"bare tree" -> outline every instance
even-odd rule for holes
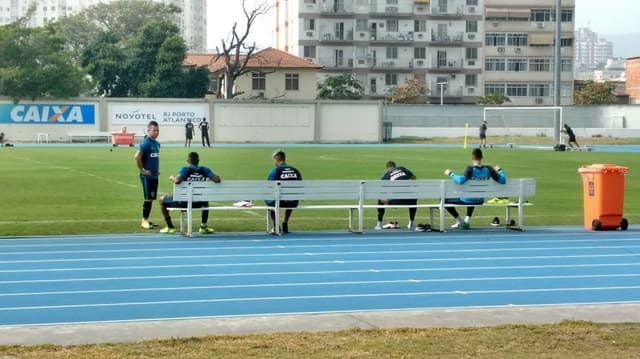
[[[216,46],[217,56],[218,60],[221,56],[225,62],[225,72],[224,76],[225,92],[225,98],[230,99],[242,93],[243,92],[235,93],[233,91],[235,80],[242,75],[248,72],[247,64],[256,50],[255,40],[251,45],[247,44],[250,32],[257,18],[262,15],[267,14],[271,7],[266,0],[257,3],[252,10],[248,10],[246,6],[246,0],[242,0],[242,5],[246,27],[243,32],[237,26],[237,22],[233,25],[231,33],[226,41],[223,38],[221,41],[222,51]]]

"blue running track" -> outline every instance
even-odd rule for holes
[[[640,231],[631,229],[625,232],[587,232],[575,226],[548,229],[532,228],[525,232],[513,232],[500,229],[423,233],[394,230],[358,235],[339,232],[294,233],[280,237],[254,233],[210,235],[188,239],[180,236],[144,235],[72,236],[0,238],[0,327],[33,325],[288,314],[416,309],[618,303],[640,303]]]

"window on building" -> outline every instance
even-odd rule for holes
[[[385,85],[388,86],[395,86],[398,84],[397,75],[397,74],[392,73],[388,73],[386,74],[385,75]]]
[[[527,84],[507,84],[507,96],[514,97],[520,97],[527,96]]]
[[[492,84],[488,83],[490,84],[485,84],[485,89],[484,91],[485,95],[490,95],[494,94],[499,95],[505,95],[505,85],[503,84]]]
[[[304,3],[307,4],[315,4],[316,2],[316,0],[304,0]]]
[[[572,22],[573,20],[573,10],[565,9],[567,10],[561,10],[561,22]],[[551,10],[551,18],[554,22],[556,18],[555,14],[555,10]]]
[[[253,72],[252,75],[252,90],[265,90],[266,88],[266,74],[263,72]]]
[[[386,4],[391,5],[396,5],[398,4],[398,0],[386,0]]]
[[[505,34],[503,33],[486,33],[485,38],[485,45],[488,46],[505,46]]]
[[[469,33],[473,33],[478,32],[478,22],[475,20],[467,20],[466,23],[466,32]]]
[[[314,46],[304,46],[303,49],[303,56],[306,58],[316,58],[316,47]]]
[[[478,5],[478,0],[466,0],[466,5]]]
[[[367,31],[368,29],[368,20],[366,19],[356,19],[356,31]]]
[[[527,59],[508,59],[507,62],[507,71],[520,72],[524,71],[528,71],[528,63]]]
[[[390,47],[386,48],[386,58],[389,59],[397,59],[398,57],[398,48],[394,47]]]
[[[465,76],[465,85],[468,86],[477,86],[477,75],[472,75],[468,74],[466,75]]]
[[[447,65],[447,52],[444,50],[438,50],[436,54],[437,58],[437,67],[446,67]]]
[[[530,21],[535,22],[546,22],[551,21],[551,10],[547,9],[532,9],[530,15]]]
[[[528,44],[528,35],[525,33],[510,33],[512,34],[507,34],[507,45],[510,46],[514,46],[518,47],[527,46]]]
[[[299,90],[299,74],[291,74],[287,73],[286,75],[285,73],[285,88],[286,90],[295,91]]]
[[[550,95],[550,88],[549,84],[529,84],[529,96],[536,97],[546,97]]]
[[[573,60],[571,59],[561,59],[561,71],[564,72],[572,72],[573,70]]]
[[[561,91],[560,96],[563,97],[572,97],[573,95],[573,87],[569,84],[561,84]]]
[[[474,60],[477,60],[478,58],[478,48],[467,48],[465,49],[466,59]]]
[[[389,32],[398,32],[399,27],[398,20],[396,19],[390,19],[386,20],[386,31]]]
[[[414,48],[414,58],[419,59],[426,59],[426,48],[422,47],[416,47],[418,48]]]
[[[549,72],[550,70],[550,60],[548,59],[530,59],[529,62],[529,71],[536,72]]]
[[[338,49],[336,49],[335,52],[335,65],[336,67],[343,66],[344,64],[344,50]]]
[[[414,23],[414,32],[426,32],[426,21],[424,20],[415,20]]]
[[[315,19],[304,19],[304,30],[311,31],[315,30]]]
[[[504,71],[506,70],[505,59],[488,58],[486,59],[485,60],[485,71]]]
[[[573,45],[574,39],[572,38],[565,38],[560,40],[562,41],[560,43],[562,48],[563,47],[572,47]]]

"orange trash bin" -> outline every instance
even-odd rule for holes
[[[582,177],[583,183],[584,217],[584,228],[590,230],[615,230],[619,228],[625,231],[628,227],[628,220],[623,217],[624,193],[624,176],[629,171],[627,167],[620,166],[613,164],[593,164],[591,165],[583,165],[578,170]]]
[[[114,147],[120,145],[127,145],[131,147],[134,145],[134,141],[135,133],[117,132],[112,132],[111,134],[112,140],[112,144]]]

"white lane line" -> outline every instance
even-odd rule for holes
[[[126,293],[149,292],[203,290],[214,289],[274,288],[298,287],[315,286],[345,286],[356,285],[360,286],[384,284],[404,284],[408,283],[413,284],[460,282],[508,281],[521,280],[546,280],[569,279],[612,278],[629,278],[640,277],[640,273],[633,273],[631,274],[573,275],[539,276],[492,277],[464,278],[419,278],[391,280],[351,281],[307,282],[277,283],[246,284],[228,285],[192,286],[164,287],[129,288],[115,289],[77,290],[59,291],[35,292],[0,293],[0,297],[33,296],[80,294],[115,293]]]
[[[407,250],[403,251],[387,250],[376,251],[318,252],[314,253],[308,252],[291,253],[293,252],[279,253],[233,254],[189,255],[151,256],[127,257],[108,257],[86,258],[50,259],[7,260],[1,260],[0,264],[52,263],[68,263],[85,262],[108,261],[152,260],[185,259],[250,258],[279,257],[314,256],[325,256],[336,255],[343,256],[384,254],[388,255],[399,254],[428,254],[451,253],[486,253],[490,252],[547,251],[574,250],[589,250],[596,249],[601,250],[610,249],[621,249],[626,250],[631,249],[640,248],[640,245],[626,246],[594,246],[572,247],[533,247],[509,248],[456,249],[428,250]],[[14,255],[13,252],[5,255]],[[84,253],[91,253],[91,251],[83,252]],[[119,252],[118,249],[113,252]],[[129,249],[125,252],[131,252]]]
[[[249,272],[227,273],[196,274],[174,275],[125,276],[115,277],[70,278],[60,279],[42,279],[20,280],[12,280],[0,281],[0,284],[52,283],[75,282],[120,281],[141,280],[170,279],[211,278],[265,276],[289,276],[310,275],[314,276],[318,275],[384,273],[399,273],[408,272],[412,273],[423,272],[435,272],[495,270],[547,269],[576,268],[631,267],[640,267],[640,262],[633,262],[631,263],[597,264],[576,264],[554,265],[518,266],[484,266],[462,267],[423,268],[381,269],[343,270],[319,271],[268,272]]]
[[[408,259],[377,259],[338,261],[334,260],[316,261],[298,261],[276,262],[256,262],[238,263],[188,264],[141,266],[127,266],[72,268],[23,269],[0,270],[0,273],[21,273],[44,272],[62,272],[108,270],[160,269],[177,268],[229,267],[262,266],[314,265],[329,264],[334,264],[338,262],[344,264],[358,264],[369,263],[376,264],[385,263],[448,262],[471,261],[492,261],[505,260],[509,261],[518,260],[552,259],[601,258],[639,257],[640,253],[624,253],[622,254],[580,255],[550,256],[520,256],[498,257],[471,257],[449,258],[430,258]]]
[[[597,243],[609,246],[611,242],[640,242],[640,238],[630,238],[612,239],[605,242],[601,239],[561,240],[556,241],[542,240],[502,241],[484,241],[457,243],[453,243],[446,241],[439,242],[427,241],[411,241],[404,237],[403,241],[395,241],[387,243],[351,243],[329,244],[278,244],[262,246],[221,246],[229,243],[217,242],[205,242],[213,246],[187,246],[191,243],[179,242],[159,242],[162,247],[152,248],[144,248],[149,246],[150,242],[135,242],[125,241],[121,242],[89,243],[55,244],[34,244],[24,245],[20,244],[8,245],[0,245],[0,249],[13,248],[78,247],[106,247],[141,246],[136,248],[126,249],[99,249],[77,250],[28,251],[0,253],[0,255],[31,254],[87,253],[124,252],[133,252],[148,251],[152,252],[163,251],[213,250],[220,251],[240,250],[290,249],[335,248],[403,247],[411,246],[415,247],[456,246],[462,245],[466,246],[479,245],[489,246],[512,245],[551,244],[557,243],[570,244]],[[178,247],[164,246],[168,244],[175,244],[188,245]]]
[[[446,295],[457,294],[457,291],[422,291],[420,292],[412,292],[361,294],[361,293],[330,295],[290,296],[248,297],[223,298],[209,299],[200,299],[169,301],[128,302],[85,304],[54,305],[44,306],[0,307],[0,312],[7,311],[55,309],[86,308],[159,305],[219,303],[232,302],[249,302],[264,301],[303,300],[363,298],[404,297]],[[615,291],[623,290],[640,289],[640,286],[612,286],[608,287],[577,287],[555,288],[522,289],[506,290],[485,290],[467,291],[467,294],[507,294],[561,292]]]

